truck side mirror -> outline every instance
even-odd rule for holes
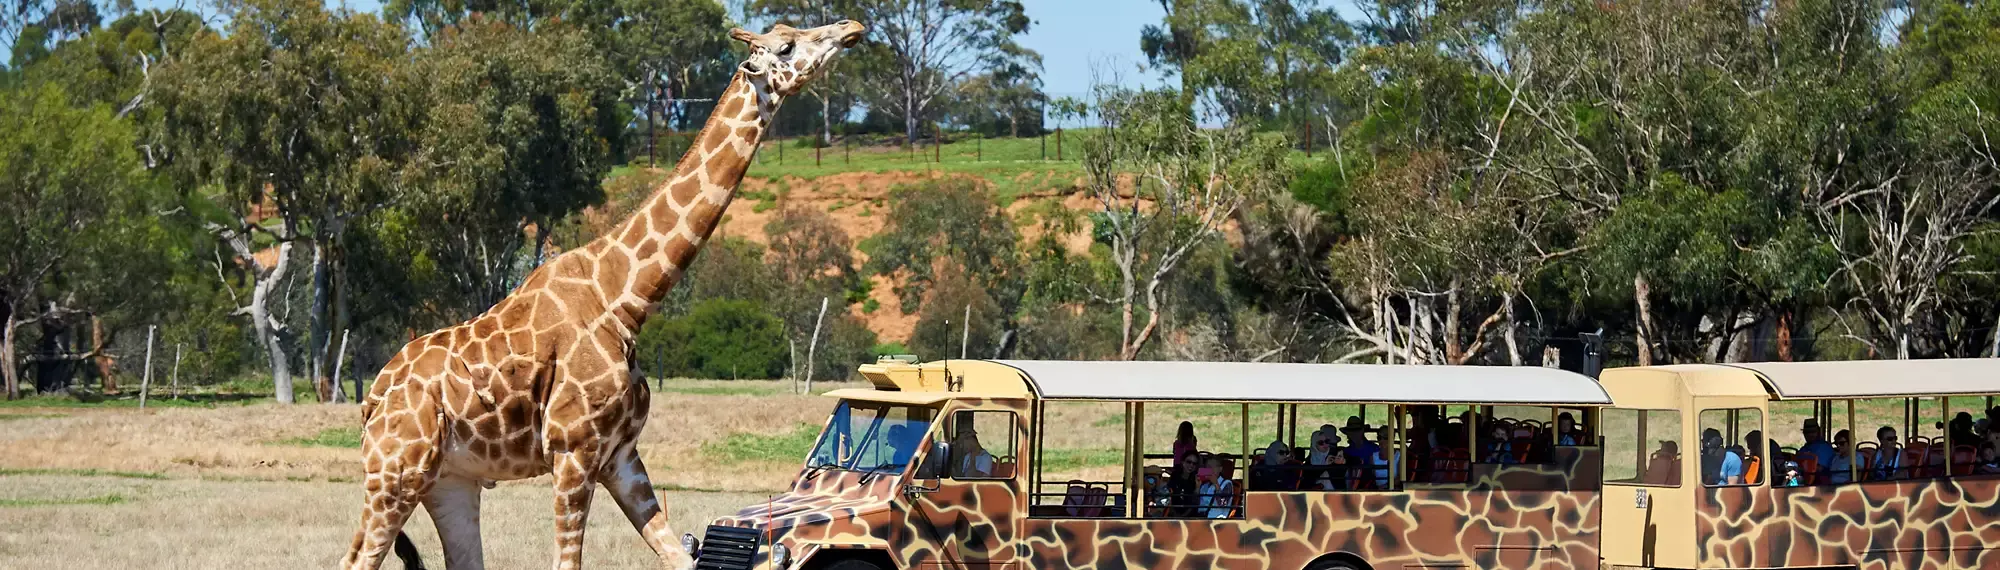
[[[949,445],[942,442],[934,442],[923,460],[919,465],[913,476],[916,480],[924,480],[939,479],[943,474],[943,467],[949,456]]]

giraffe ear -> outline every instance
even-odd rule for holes
[[[741,28],[732,28],[729,33],[731,38],[749,45],[754,45],[760,39],[758,35]]]

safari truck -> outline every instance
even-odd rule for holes
[[[1609,396],[1589,377],[1549,368],[1185,362],[936,361],[885,360],[859,368],[873,388],[830,391],[837,404],[788,492],[713,521],[702,536],[683,536],[700,570],[768,570],[1190,568],[1357,570],[1402,568],[1595,569],[1599,563],[1599,496],[1602,456],[1596,425]]]

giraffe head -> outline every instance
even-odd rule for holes
[[[856,44],[866,32],[866,27],[850,20],[843,20],[835,24],[802,30],[779,24],[766,34],[757,34],[738,28],[730,30],[731,37],[750,46],[751,54],[740,66],[741,72],[753,76],[762,76],[773,91],[782,96],[793,96],[821,73],[839,52]]]

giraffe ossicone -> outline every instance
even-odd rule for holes
[[[582,248],[566,252],[533,271],[519,288],[478,318],[411,340],[383,368],[362,405],[365,508],[343,568],[376,569],[392,547],[412,567],[416,550],[401,529],[419,503],[431,514],[443,542],[447,567],[456,570],[483,568],[479,519],[480,493],[494,482],[554,474],[555,569],[581,567],[584,526],[596,486],[601,484],[667,567],[690,568],[693,561],[675,536],[635,446],[647,418],[650,394],[630,365],[632,343],[647,313],[679,279],[718,224],[780,103],[817,78],[840,51],[860,41],[866,27],[849,20],[808,30],[779,25],[762,35],[735,28],[729,34],[751,51],[719,98],[715,110],[668,180],[626,222]]]

